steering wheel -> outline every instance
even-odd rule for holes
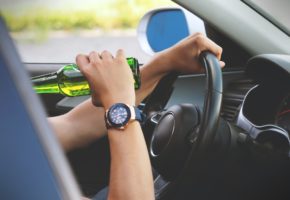
[[[190,104],[181,104],[173,106],[164,111],[160,111],[150,115],[149,121],[154,123],[155,127],[150,142],[150,156],[153,167],[159,175],[155,180],[155,189],[156,199],[169,199],[177,188],[186,182],[192,173],[196,170],[197,163],[211,153],[211,148],[216,134],[216,130],[218,125],[221,106],[223,89],[221,68],[219,62],[215,56],[207,51],[200,54],[200,62],[205,67],[206,79],[205,97],[202,114],[200,111],[201,110],[198,106],[194,106]],[[163,87],[160,87],[156,93],[162,92]],[[175,78],[169,78],[172,84]],[[170,76],[177,77],[177,74]],[[155,108],[159,106],[154,105]]]

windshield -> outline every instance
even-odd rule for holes
[[[274,0],[276,1],[270,0],[244,0],[245,4],[246,3],[266,18],[287,34],[290,36],[290,14],[289,10],[290,6],[290,1],[288,0]]]
[[[136,28],[140,19],[148,10],[162,6],[171,6],[175,4],[168,0],[84,0],[81,1],[77,0],[52,0],[48,1],[44,0],[1,0],[0,5],[1,14],[9,28],[21,57],[22,61],[27,63],[74,62],[76,55],[80,53],[87,54],[93,50],[98,51],[109,50],[114,54],[119,48],[123,48],[128,56],[132,56],[138,58],[140,62],[145,62],[150,58],[140,48],[136,35]]]

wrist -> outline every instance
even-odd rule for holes
[[[105,110],[107,110],[113,105],[117,103],[121,103],[126,104],[131,106],[135,106],[135,99],[131,98],[130,99],[128,98],[116,98],[112,99],[109,99],[104,101],[103,106]]]
[[[164,75],[168,73],[174,69],[174,62],[172,62],[171,56],[169,54],[170,52],[166,50],[161,52],[160,52],[155,55],[155,59],[153,59],[153,62],[155,62],[154,66],[156,74],[157,75]]]

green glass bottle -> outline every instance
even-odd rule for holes
[[[90,90],[89,85],[86,79],[83,75],[78,68],[77,64],[69,64],[64,66],[57,71],[52,73],[42,75],[34,77],[31,79],[34,86],[33,87],[36,93],[42,94],[46,93],[55,94],[61,94],[65,96],[73,97],[77,96],[88,95],[90,94]],[[135,89],[139,89],[141,84],[139,66],[138,59],[131,57],[126,59],[132,71],[134,79],[134,85]]]

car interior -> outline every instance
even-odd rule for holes
[[[290,138],[290,35],[288,22],[283,15],[280,19],[278,10],[284,11],[290,4],[280,0],[274,5],[270,1],[248,0],[219,1],[211,0],[206,1],[174,0],[179,6],[175,8],[163,8],[150,11],[141,19],[137,29],[140,44],[145,52],[151,55],[168,47],[185,37],[195,32],[201,32],[224,48],[222,59],[227,65],[221,71],[217,59],[210,52],[204,52],[199,58],[205,69],[205,73],[191,74],[170,73],[161,80],[153,92],[138,106],[147,117],[142,126],[152,164],[154,178],[155,198],[161,200],[194,199],[206,200],[211,199],[251,199],[255,200],[276,199],[282,200],[290,198],[290,162],[289,158]],[[0,189],[1,199],[54,199],[79,199],[81,194],[90,197],[109,185],[110,154],[107,136],[87,146],[64,154],[45,119],[46,117],[64,114],[88,98],[90,96],[65,97],[60,94],[41,94],[37,95],[33,92],[30,77],[54,71],[67,63],[22,63],[2,19],[0,26],[0,71],[0,86],[4,95],[0,100],[1,111],[8,114],[1,116],[0,157],[4,162],[0,164],[1,185]],[[176,35],[173,29],[180,30]],[[197,24],[193,29],[191,24]]]

